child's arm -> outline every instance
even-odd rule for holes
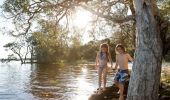
[[[112,61],[111,55],[110,52],[108,58],[111,65],[111,69],[113,67],[112,64],[113,66]]]
[[[117,70],[118,65],[117,56],[116,54],[116,62],[114,70]]]
[[[96,59],[96,65],[95,63],[96,70],[98,68],[99,58],[98,59],[98,54],[97,52]]]
[[[133,62],[133,58],[129,55],[131,54],[127,54],[128,60],[132,62]]]

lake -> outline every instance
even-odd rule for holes
[[[32,64],[26,64],[22,65],[18,62],[11,62],[9,63],[0,63],[0,100],[87,100],[90,95],[96,90],[98,85],[97,82],[98,82],[97,73],[95,69],[93,64],[89,64],[69,65],[58,66],[60,65],[35,64],[31,65]],[[114,75],[111,70],[109,70],[107,80],[108,78],[108,82],[107,86],[109,86],[113,84],[113,77]],[[166,65],[168,64],[163,64]]]
[[[32,64],[26,64],[22,65],[18,62],[12,62],[8,63],[0,63],[0,100],[52,100],[87,100],[88,98],[93,92],[97,87],[97,73],[93,65],[87,64],[71,65],[60,66],[54,65],[36,64],[30,65]],[[109,71],[108,80],[109,80],[107,85],[109,86],[114,83],[113,82],[113,74]]]

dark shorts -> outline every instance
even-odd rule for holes
[[[115,76],[114,80],[124,85],[124,84],[129,78],[129,72],[127,68],[127,70],[123,70],[119,69]]]

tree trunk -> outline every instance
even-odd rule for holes
[[[21,55],[17,53],[17,55],[18,55],[22,65],[23,63],[24,65],[24,62]]]
[[[135,59],[132,70],[131,75],[128,91],[128,95],[127,100],[158,100],[158,95],[160,79],[161,68],[162,60],[162,42],[161,40],[158,20],[159,16],[158,10],[156,4],[156,0],[134,0],[134,4],[136,12],[136,44]]]
[[[33,46],[31,46],[31,64],[33,64],[33,50],[34,50]]]
[[[17,55],[18,55],[18,56],[20,60],[22,65],[24,63],[21,53],[20,54],[21,49],[19,49],[18,53],[14,48],[10,49]]]
[[[24,63],[26,63],[28,52],[29,54],[29,46],[27,46],[26,55],[25,53]]]

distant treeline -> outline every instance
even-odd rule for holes
[[[41,26],[38,31],[32,33],[21,37],[20,41],[13,42],[11,43],[7,43],[4,47],[12,51],[15,54],[9,54],[8,58],[11,59],[15,58],[20,59],[21,63],[26,63],[26,59],[29,59],[27,55],[31,55],[30,62],[33,63],[36,59],[36,62],[41,63],[51,63],[70,62],[74,62],[83,60],[90,61],[95,61],[95,58],[98,51],[99,51],[99,47],[101,43],[108,43],[112,57],[113,61],[115,61],[115,48],[116,44],[120,43],[124,45],[126,49],[126,51],[132,55],[133,56],[134,55],[135,47],[135,36],[131,33],[134,33],[134,31],[129,31],[129,25],[124,25],[127,27],[123,28],[128,30],[128,32],[120,31],[119,30],[113,33],[111,37],[110,38],[106,38],[102,40],[92,40],[85,44],[83,44],[79,35],[75,33],[74,36],[70,37],[68,31],[60,26],[57,26],[55,22],[42,20],[39,22]],[[170,53],[165,56],[165,61],[170,61]],[[26,52],[22,52],[22,48],[26,48]],[[132,30],[134,30],[133,27]]]
[[[99,50],[99,47],[101,43],[108,43],[110,48],[110,50],[112,57],[113,61],[115,61],[115,47],[116,45],[113,40],[112,42],[112,37],[111,39],[108,38],[100,41],[91,41],[86,44],[82,45],[78,45],[76,44],[69,47],[63,46],[54,47],[50,46],[50,44],[46,47],[38,47],[34,50],[36,50],[36,58],[38,62],[50,63],[63,61],[67,62],[71,62],[83,60],[90,61],[95,61],[95,59],[96,55]],[[134,52],[134,48],[131,48],[130,45],[126,45],[127,51],[129,53],[133,56]]]
[[[37,58],[38,62],[46,62],[48,63],[64,61],[67,62],[73,62],[82,60],[91,61],[95,61],[96,55],[99,50],[99,47],[101,43],[108,43],[110,47],[110,51],[112,56],[113,61],[115,61],[115,48],[116,44],[112,41],[113,40],[108,38],[100,41],[91,41],[86,44],[77,46],[66,47],[62,49],[63,48],[57,48],[59,49],[54,48],[50,48],[52,52],[49,51],[49,49],[40,49],[38,53],[37,51]],[[134,55],[134,53],[135,49],[130,47],[130,46],[127,45],[129,44],[125,44],[126,50],[126,52],[130,53],[133,57]],[[170,54],[169,52],[169,56],[168,54],[165,58],[165,61],[170,61]]]

